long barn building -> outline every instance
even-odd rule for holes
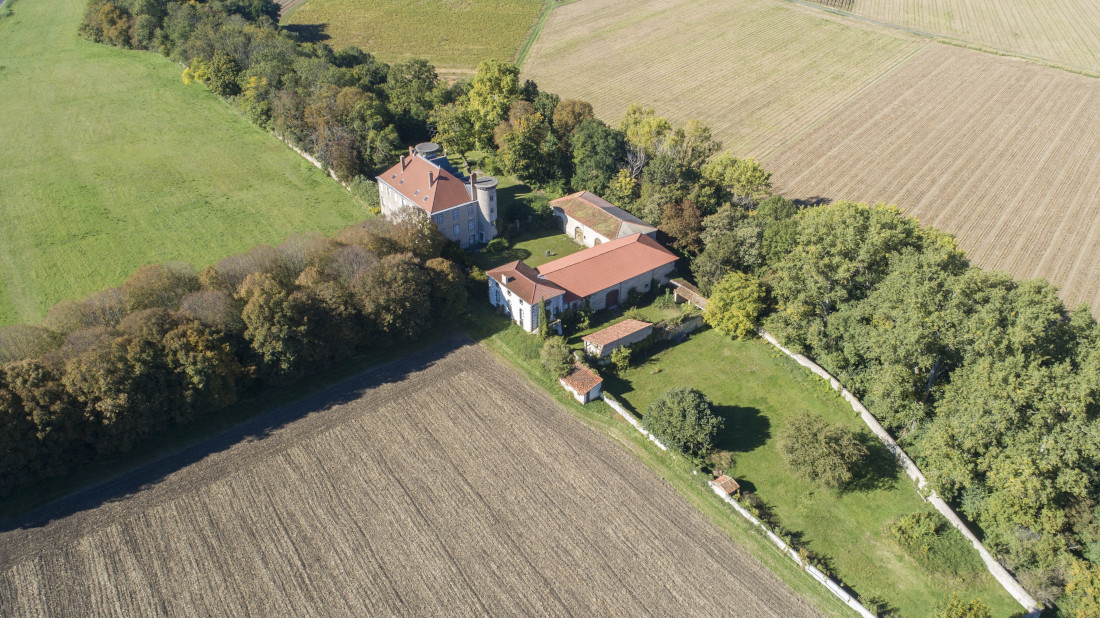
[[[488,271],[490,304],[503,310],[528,333],[538,330],[538,303],[543,302],[552,321],[568,308],[577,308],[587,302],[594,311],[615,306],[633,290],[643,293],[649,291],[654,282],[664,286],[675,267],[677,256],[648,236],[639,233],[600,244],[535,268],[530,267],[521,260],[509,263]]]

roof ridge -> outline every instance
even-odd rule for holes
[[[593,246],[581,251],[544,264],[534,269],[540,274],[546,274],[540,269],[559,263],[563,264],[548,271],[552,273],[565,267],[579,264],[603,255],[607,253],[635,243],[640,242],[641,233],[636,233],[622,238],[618,238],[602,244]]]

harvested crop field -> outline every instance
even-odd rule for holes
[[[1100,309],[1100,161],[1094,147],[1100,137],[1100,84],[1096,80],[1010,59],[935,44],[893,74],[879,82],[767,162],[777,189],[789,196],[893,202],[923,222],[955,233],[971,260],[986,268],[1008,271],[1021,278],[1045,277],[1063,288],[1063,297],[1071,304],[1086,302]]]
[[[690,506],[673,489],[618,446],[577,421],[546,394],[501,365],[479,347],[458,343],[417,354],[264,416],[160,462],[57,503],[0,533],[0,613],[4,615],[267,615],[672,614],[788,616],[816,615],[814,610]]]
[[[759,152],[776,148],[811,122],[826,116],[838,105],[929,43],[916,37],[910,39],[826,17],[819,11],[766,0],[641,0],[633,4],[620,0],[584,0],[554,9],[523,67],[524,77],[535,79],[543,90],[591,102],[599,116],[615,126],[632,102],[642,103],[679,122],[695,117],[705,122],[733,153]]]
[[[995,49],[1039,58],[1097,73],[1100,50],[1100,4],[1093,0],[912,0],[812,0],[824,5],[847,11],[863,17]]]
[[[1019,60],[941,44],[777,0],[645,0],[634,5],[623,0],[583,0],[554,10],[523,71],[546,90],[592,102],[598,115],[615,126],[631,102],[641,103],[679,123],[695,117],[708,124],[730,153],[760,158],[773,173],[774,188],[791,198],[893,202],[922,221],[954,233],[975,265],[1009,272],[1018,278],[1045,277],[1060,287],[1068,304],[1087,302],[1100,309],[1100,161],[1093,152],[1100,135],[1100,81]]]

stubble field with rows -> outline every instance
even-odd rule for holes
[[[993,49],[1030,56],[1096,73],[1100,60],[1100,4],[1092,0],[1061,0],[1054,2],[1047,0],[814,0],[824,5],[834,7],[871,19]]]

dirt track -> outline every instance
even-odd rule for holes
[[[267,415],[177,455],[56,504],[0,532],[0,615],[549,615],[704,615],[803,616],[817,613],[687,503],[674,490],[614,444],[574,419],[547,395],[495,361],[481,348],[459,342],[409,358]]]

